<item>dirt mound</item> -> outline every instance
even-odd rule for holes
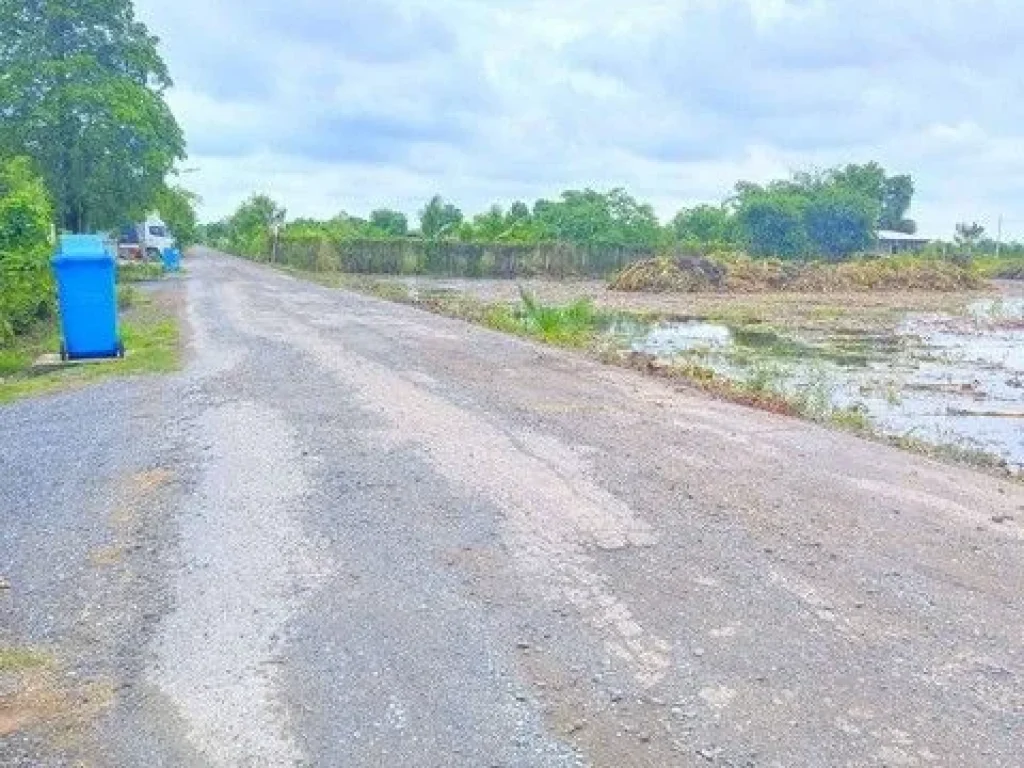
[[[970,270],[948,261],[922,258],[898,259],[867,259],[835,264],[823,262],[787,262],[771,259],[757,260],[742,256],[731,256],[720,260],[694,256],[675,258],[656,258],[639,261],[629,266],[613,279],[610,290],[638,292],[723,292],[746,293],[781,291],[820,293],[855,291],[896,291],[909,290],[948,291],[967,290],[980,287],[983,281]]]
[[[662,258],[647,259],[636,262],[625,269],[614,278],[610,286],[612,290],[640,292],[692,292],[720,290],[724,287],[726,272],[722,265],[705,258],[693,256],[687,256],[674,259]]]

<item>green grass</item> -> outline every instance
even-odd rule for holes
[[[511,318],[513,327],[517,326],[523,334],[540,339],[548,343],[563,346],[584,346],[594,339],[599,327],[600,317],[590,300],[582,299],[566,306],[543,305],[527,291],[520,289],[522,305],[518,311],[514,311]]]
[[[121,332],[127,356],[122,360],[70,366],[39,373],[32,371],[30,366],[41,354],[56,352],[59,346],[59,336],[55,325],[38,329],[33,336],[20,337],[14,346],[0,350],[0,403],[71,389],[93,382],[117,376],[172,372],[180,366],[180,346],[178,322],[173,310],[142,294],[135,294],[130,310],[122,315]]]
[[[975,270],[983,277],[991,279],[1024,279],[1024,257],[1013,256],[1004,258],[984,257],[976,259],[974,266]]]
[[[16,672],[27,669],[50,665],[51,661],[47,656],[39,652],[23,648],[8,647],[0,646],[0,672]]]
[[[122,283],[139,282],[150,281],[162,279],[165,275],[165,271],[161,263],[157,262],[134,262],[130,263],[121,263],[118,267],[118,281]]]
[[[863,434],[870,433],[873,428],[870,419],[865,410],[854,406],[847,408],[843,408],[834,410],[830,413],[827,421],[839,428],[854,432]]]
[[[40,355],[57,349],[59,345],[59,337],[55,320],[51,319],[37,324],[26,333],[15,337],[12,344],[0,347],[0,380],[24,372]]]
[[[137,303],[139,292],[136,288],[129,284],[118,284],[116,289],[117,293],[117,304],[119,309],[123,311],[130,308]]]

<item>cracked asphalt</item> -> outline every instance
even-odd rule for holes
[[[0,675],[0,764],[7,766],[807,766],[926,766],[1019,768],[1024,750],[1024,486],[786,418],[715,401],[672,384],[402,306],[302,282],[266,268],[200,249],[187,261],[188,278],[162,288],[179,296],[190,345],[184,372],[170,377],[130,379],[0,408],[0,645],[38,649],[52,661],[40,672]]]

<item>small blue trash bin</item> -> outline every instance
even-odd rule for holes
[[[162,252],[162,262],[165,270],[171,272],[175,272],[180,270],[181,254],[177,248],[165,248]]]
[[[124,353],[118,331],[116,287],[116,262],[107,249],[101,237],[85,235],[65,235],[60,238],[59,249],[51,261],[57,284],[62,336],[61,357],[68,360],[122,357]]]

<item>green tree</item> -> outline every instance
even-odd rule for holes
[[[420,213],[420,226],[423,237],[430,239],[439,239],[446,236],[454,236],[464,217],[462,211],[452,204],[447,202],[439,195],[435,195]]]
[[[703,247],[735,244],[737,237],[737,225],[732,212],[723,206],[700,205],[693,208],[681,210],[673,219],[670,226],[673,235],[678,241]]]
[[[150,209],[174,163],[184,157],[183,136],[162,95],[172,82],[157,50],[157,41],[135,17],[130,0],[0,0],[0,152],[30,156],[41,170],[56,205],[58,220],[65,229],[78,232],[111,228]]]
[[[824,255],[834,261],[868,249],[873,242],[879,207],[877,201],[858,193],[840,187],[830,186],[806,201],[803,208],[803,219],[807,238],[814,253]]]
[[[884,169],[877,162],[816,171],[795,173],[788,179],[773,181],[764,186],[740,181],[730,202],[735,208],[743,239],[752,253],[790,258],[821,255],[836,260],[865,250],[871,245],[880,224],[892,224],[887,217],[896,217],[901,231],[914,231],[914,222],[902,218],[908,209],[914,186],[909,176],[888,177]]]
[[[614,189],[607,193],[585,189],[564,191],[559,201],[539,200],[534,204],[533,217],[537,227],[544,239],[566,241],[583,244],[652,247],[660,240],[660,226],[652,206],[641,203],[621,189]]]
[[[507,217],[500,205],[495,204],[485,212],[474,217],[472,225],[472,240],[484,242],[495,242],[505,237],[510,225]]]
[[[608,196],[614,228],[613,242],[618,245],[642,247],[654,247],[660,239],[661,227],[653,208],[650,204],[642,203],[619,187],[611,191]]]
[[[371,212],[369,221],[371,225],[383,233],[391,237],[400,238],[407,236],[409,229],[407,216],[403,213],[395,210],[387,209],[379,209]]]
[[[517,201],[510,205],[506,215],[506,224],[511,227],[522,222],[530,221],[532,217],[529,206],[525,202]]]
[[[827,172],[832,184],[876,202],[878,207],[876,225],[878,229],[898,231],[913,234],[916,230],[916,223],[906,217],[911,206],[915,189],[913,179],[908,175],[888,176],[886,171],[877,161],[861,165],[853,164]]]
[[[911,206],[915,188],[913,180],[909,175],[901,175],[887,178],[883,187],[882,208],[879,221],[879,228],[911,234],[916,233],[917,227],[916,222],[905,217]]]
[[[271,198],[264,194],[255,194],[240,205],[229,221],[230,236],[229,241],[231,248],[240,254],[255,258],[262,258],[269,255],[274,231],[285,223],[286,211]]]
[[[985,232],[985,228],[976,222],[971,223],[961,222],[956,225],[955,242],[964,252],[971,253],[984,236]]]
[[[751,254],[757,256],[770,256],[793,259],[808,255],[809,244],[804,221],[805,197],[798,195],[763,191],[745,194],[736,215],[743,240]]]
[[[195,206],[200,202],[200,198],[195,194],[181,187],[176,186],[172,187],[165,186],[157,192],[154,206],[169,228],[180,248],[187,248],[199,241],[198,222]]]
[[[231,225],[229,219],[224,219],[217,221],[208,223],[200,226],[198,231],[199,241],[206,245],[216,248],[225,249],[230,247],[231,233]]]

